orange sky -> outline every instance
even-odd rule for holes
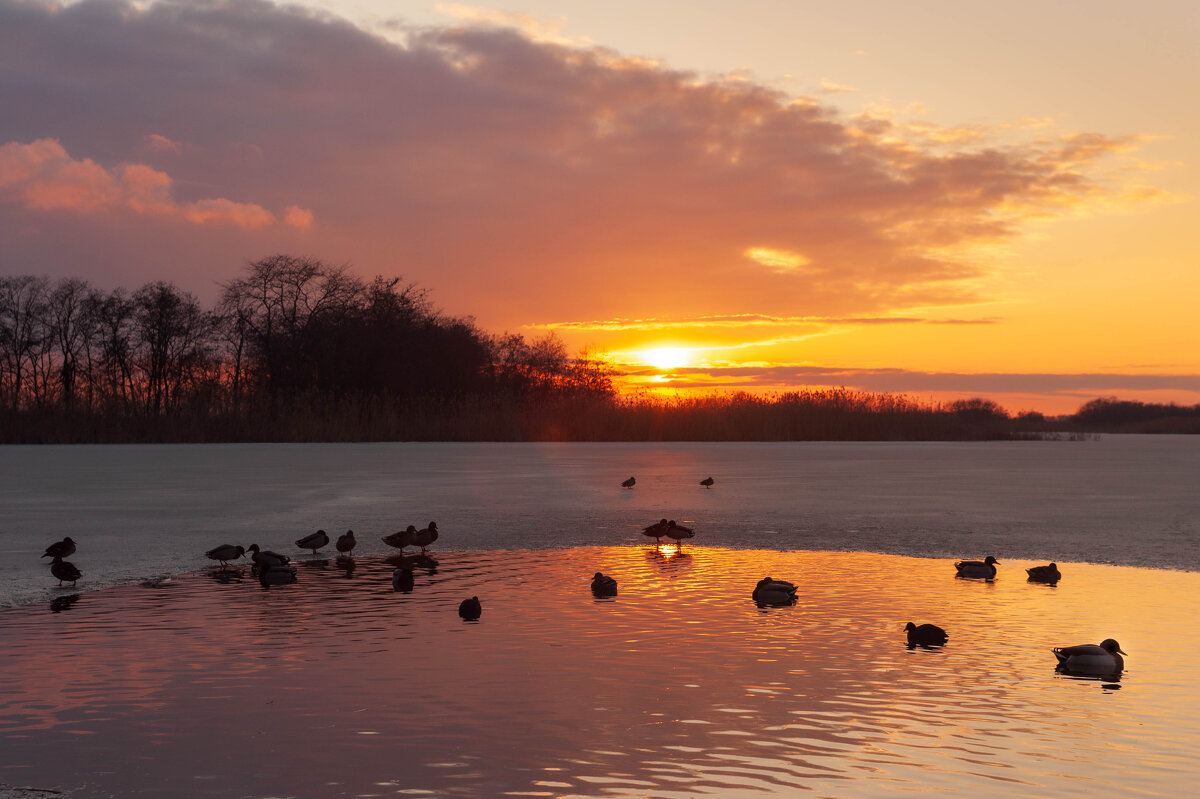
[[[754,391],[834,385],[937,400],[985,394],[1011,410],[1066,412],[1097,396],[1200,403],[1195,211],[1199,12],[1188,2],[1016,4],[854,2],[820,10],[805,3],[588,4],[523,2],[496,8],[426,3],[338,3],[322,13],[255,2],[121,6],[90,1],[69,6],[0,0],[0,76],[7,88],[0,134],[0,266],[5,272],[82,276],[105,288],[167,278],[207,300],[248,261],[277,252],[304,254],[416,281],[450,314],[472,314],[486,330],[560,335],[573,351],[589,345],[647,384],[678,390],[722,386]]]

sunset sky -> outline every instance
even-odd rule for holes
[[[627,2],[516,1],[489,6],[431,2],[197,3],[47,2],[0,0],[0,272],[84,277],[103,289],[167,278],[209,304],[246,262],[279,252],[315,256],[369,275],[399,275],[424,287],[449,315],[473,315],[484,330],[538,336],[554,330],[574,352],[585,346],[605,354],[636,383],[669,390],[721,387],[760,391],[829,386],[904,393],[923,401],[987,395],[1009,409],[1067,413],[1095,396],[1200,403],[1200,212],[1200,5],[1192,0],[1053,2]]]

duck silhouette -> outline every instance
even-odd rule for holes
[[[61,588],[63,581],[70,581],[73,587],[82,575],[81,571],[71,563],[63,560],[60,556],[55,556],[51,564],[51,572],[53,576],[59,580],[59,585]]]
[[[694,531],[690,528],[684,527],[677,524],[674,520],[670,520],[664,532],[665,535],[675,540],[679,546],[681,552],[682,550],[682,540],[688,538],[694,537]]]
[[[989,555],[984,561],[960,561],[955,563],[955,567],[957,571],[957,576],[967,578],[981,578],[990,579],[995,577],[997,571],[995,567],[999,562],[994,557]]]
[[[407,593],[412,591],[414,586],[414,575],[411,568],[398,567],[393,570],[392,577],[392,581],[393,591]]]
[[[357,544],[353,530],[349,530],[339,537],[336,542],[336,548],[338,552],[352,554]]]
[[[405,548],[414,544],[417,531],[414,525],[409,525],[405,530],[396,532],[383,537],[381,540],[389,546],[400,549],[402,555]]]
[[[474,596],[461,602],[458,610],[459,616],[465,620],[471,621],[479,619],[481,615],[481,604],[477,596]]]
[[[1057,567],[1056,563],[1051,562],[1050,564],[1043,566],[1037,566],[1026,569],[1028,576],[1028,581],[1032,582],[1055,583],[1059,581],[1062,577],[1061,573]]]
[[[710,476],[698,483],[706,488],[711,488],[714,483],[714,479]]]
[[[909,648],[922,647],[937,647],[944,646],[948,640],[948,636],[944,629],[932,624],[926,624],[916,625],[911,622],[907,622],[905,629],[907,636],[907,643]]]
[[[438,531],[436,522],[430,521],[427,527],[415,533],[413,537],[412,544],[421,548],[421,554],[424,555],[427,547],[438,539]]]
[[[229,566],[228,561],[243,557],[245,553],[245,549],[240,546],[224,544],[207,551],[205,554],[207,558],[214,560],[219,561],[222,567]]]
[[[602,596],[608,596],[615,595],[618,589],[616,580],[612,577],[604,574],[600,572],[596,572],[591,583],[591,590],[595,595]]]
[[[69,536],[48,546],[41,558],[48,557],[54,558],[57,557],[63,558],[67,557],[76,552],[76,543]]]
[[[625,488],[632,489],[636,483],[636,478],[632,476],[621,483],[622,487]]]
[[[796,595],[797,587],[790,582],[774,579],[770,577],[765,577],[758,582],[752,593],[753,600],[761,607],[769,606],[776,607],[791,605],[797,601]]]
[[[284,566],[290,563],[290,557],[271,551],[260,550],[257,544],[252,544],[247,550],[250,555],[253,562],[262,572],[273,567]]]
[[[667,519],[663,518],[658,522],[643,529],[642,534],[648,537],[652,537],[656,538],[656,546],[660,546],[662,536],[666,535],[666,530],[669,524]]]
[[[330,540],[328,534],[323,530],[319,530],[314,533],[299,539],[295,542],[297,547],[304,549],[310,549],[315,556],[317,550],[327,545]]]
[[[1074,674],[1103,676],[1120,674],[1124,667],[1123,655],[1128,654],[1122,651],[1117,641],[1113,639],[1106,639],[1098,645],[1089,644],[1058,648],[1052,650],[1058,662],[1057,670]]]

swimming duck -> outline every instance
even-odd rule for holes
[[[66,537],[60,541],[53,543],[46,548],[45,552],[41,557],[56,557],[65,558],[76,552],[76,544],[70,537]]]
[[[402,553],[407,546],[413,545],[417,531],[414,525],[409,525],[405,530],[396,532],[382,538],[381,540],[389,546],[400,549]]]
[[[60,556],[55,556],[51,564],[51,572],[53,576],[59,580],[60,587],[64,581],[71,581],[73,588],[76,582],[82,575],[81,571],[71,563],[63,560]]]
[[[336,542],[336,548],[338,552],[344,553],[348,552],[352,554],[357,543],[354,534],[352,530],[348,530],[347,532],[339,537]]]
[[[760,606],[782,606],[794,604],[797,600],[796,595],[797,587],[789,582],[765,577],[758,582],[752,593],[753,600]]]
[[[412,540],[412,545],[421,547],[421,555],[425,554],[426,548],[438,539],[438,531],[435,521],[430,521],[427,527],[415,533]]]
[[[458,611],[459,615],[465,620],[478,620],[481,614],[481,604],[477,596],[474,596],[469,599],[463,600],[460,604]]]
[[[954,563],[957,571],[957,576],[969,578],[985,578],[990,579],[995,577],[997,571],[995,565],[999,563],[994,557],[989,555],[984,561],[962,561]]]
[[[228,565],[228,561],[242,557],[245,553],[245,548],[238,546],[225,544],[216,547],[210,550],[205,553],[206,557],[220,562],[223,567]]]
[[[392,582],[393,590],[397,592],[412,592],[414,585],[414,576],[411,568],[396,567],[392,574]]]
[[[296,567],[284,564],[278,564],[260,568],[258,576],[261,584],[265,586],[275,584],[286,584],[295,582],[297,573]]]
[[[714,483],[714,479],[710,476],[698,483],[706,488],[711,488]]]
[[[1122,655],[1128,654],[1122,651],[1117,641],[1113,639],[1106,639],[1098,645],[1090,644],[1052,649],[1053,653],[1058,661],[1058,668],[1063,671],[1086,674],[1104,675],[1119,674],[1123,669],[1124,663]]]
[[[256,565],[262,570],[266,570],[276,566],[286,566],[290,561],[290,557],[271,551],[261,551],[257,544],[253,544],[246,550],[251,554],[251,558]]]
[[[668,520],[664,518],[658,522],[643,529],[642,533],[647,536],[656,538],[656,546],[661,545],[661,538],[665,533],[668,526]]]
[[[948,636],[944,629],[932,624],[916,625],[909,621],[905,627],[909,649],[919,646],[923,647],[944,646],[948,640]]]
[[[1053,583],[1059,581],[1062,576],[1055,563],[1053,562],[1045,566],[1040,566],[1032,567],[1026,570],[1028,574],[1028,581]]]
[[[314,533],[300,539],[295,542],[297,547],[305,549],[310,549],[315,556],[317,550],[329,544],[329,537],[324,530],[319,530]]]
[[[681,552],[682,540],[686,538],[690,538],[694,537],[694,531],[690,528],[684,527],[677,524],[674,520],[670,520],[664,532],[665,535],[675,540],[679,545]]]
[[[622,487],[632,489],[636,483],[636,478],[632,476],[621,483]]]
[[[617,581],[612,577],[604,574],[600,572],[596,572],[591,583],[591,589],[594,594],[601,595],[615,595],[617,592]]]

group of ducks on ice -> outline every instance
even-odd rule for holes
[[[1123,653],[1117,641],[1108,638],[1100,643],[1054,648],[1059,671],[1076,675],[1118,678],[1124,668]],[[436,561],[426,555],[426,548],[439,538],[436,523],[431,521],[425,529],[417,530],[413,525],[380,539],[387,545],[400,550],[400,564],[392,574],[393,589],[399,591],[413,590],[413,566],[436,567]],[[249,554],[254,564],[252,570],[264,584],[294,582],[297,573],[288,556],[252,545],[248,548],[225,544],[205,552],[206,556],[225,567],[231,561]],[[780,607],[796,604],[797,586],[790,582],[766,577],[756,584],[751,597],[759,607]],[[51,572],[60,582],[69,581],[73,584],[82,576],[80,570],[64,559],[76,551],[76,543],[69,537],[50,545],[42,557],[52,557]],[[934,624],[916,624],[908,622],[905,629],[909,648],[928,648],[945,646],[949,637],[945,630]],[[656,549],[664,537],[674,539],[682,550],[682,540],[694,537],[694,531],[671,520],[662,520],[643,529],[644,536],[656,538]],[[999,562],[991,555],[982,561],[959,561],[954,564],[959,578],[992,580],[996,575]],[[1062,576],[1055,563],[1026,569],[1029,581],[1056,584]],[[590,588],[597,597],[616,596],[618,582],[611,576],[596,571]],[[331,539],[323,529],[295,541],[296,547],[316,552],[329,544]],[[458,615],[467,620],[478,620],[482,610],[479,598],[474,596],[460,603]],[[339,554],[352,556],[358,543],[351,529],[336,539],[335,546]],[[420,547],[421,555],[409,558],[403,552],[409,546]]]

